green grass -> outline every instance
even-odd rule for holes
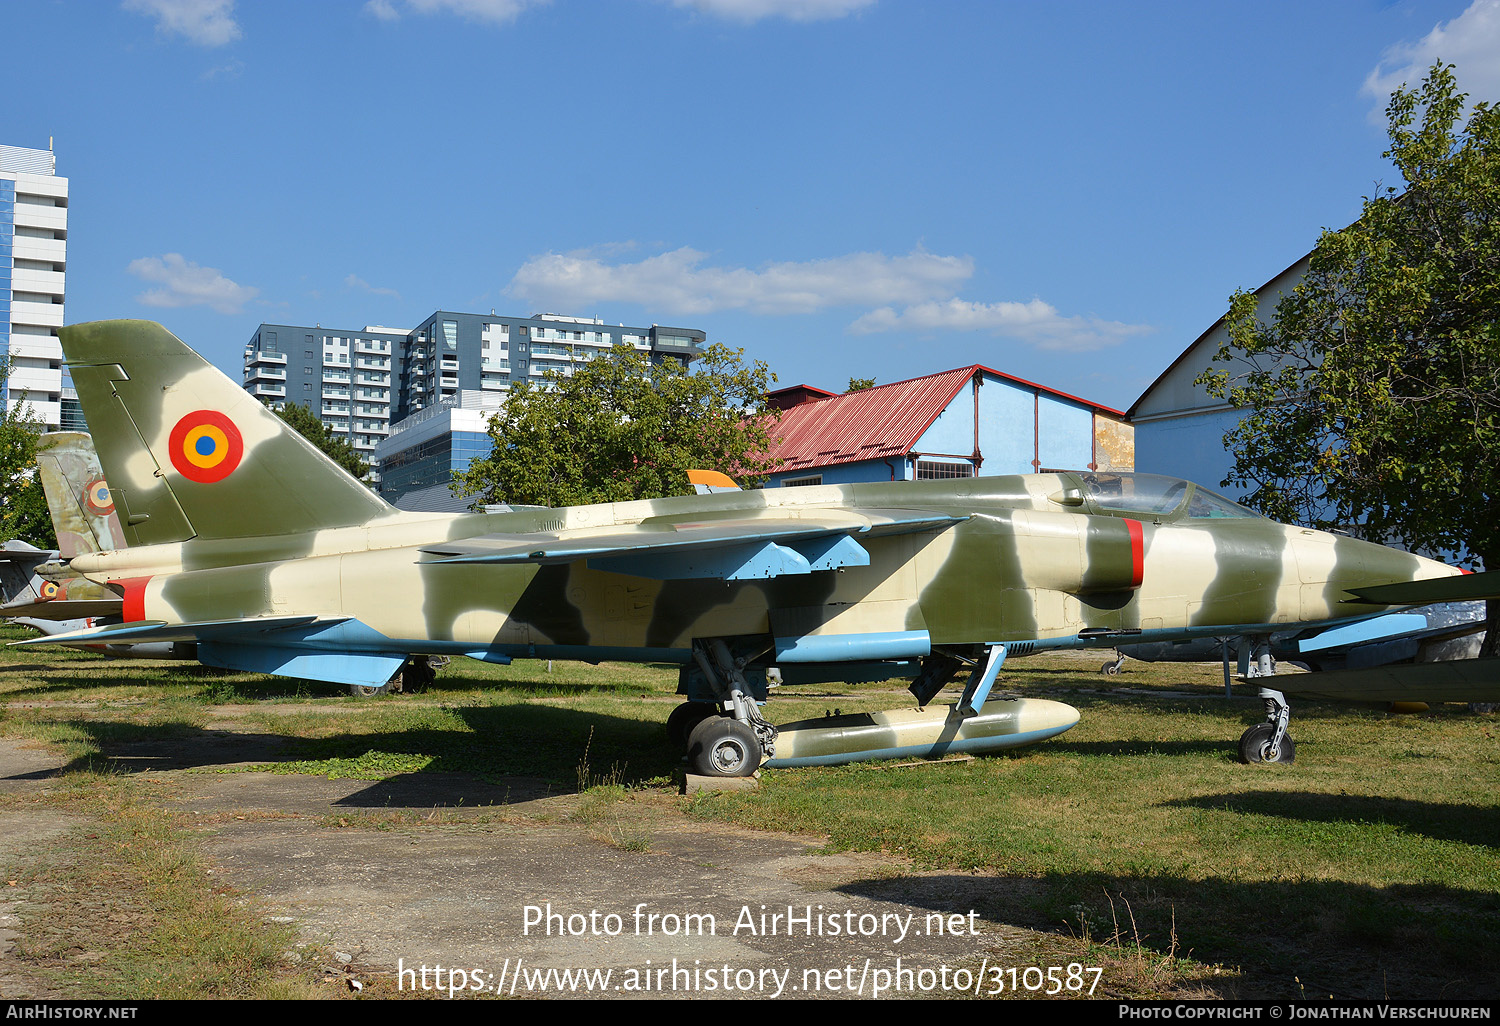
[[[26,925],[9,959],[70,998],[196,999],[211,998],[307,998],[320,994],[309,968],[298,971],[285,956],[296,946],[293,928],[266,924],[252,900],[216,883],[180,818],[162,808],[153,783],[115,773],[81,770],[66,776],[44,801],[50,811],[63,812],[80,824],[61,838],[5,865],[5,885]],[[13,812],[25,805],[13,795],[0,796],[0,812]]]
[[[1263,713],[1249,693],[1225,700],[1218,666],[1128,665],[1118,678],[1097,673],[1104,656],[1019,659],[1008,664],[1001,688],[1071,703],[1083,712],[1080,724],[1062,737],[1013,754],[935,765],[872,764],[764,772],[760,789],[676,798],[663,783],[678,761],[666,748],[663,725],[675,704],[675,671],[668,667],[518,662],[506,668],[456,659],[427,694],[355,699],[331,687],[161,663],[105,662],[91,656],[47,653],[41,670],[37,651],[0,651],[0,732],[58,743],[78,767],[115,765],[165,733],[189,747],[212,730],[232,729],[254,754],[243,760],[267,770],[376,779],[442,770],[490,779],[541,778],[554,793],[579,792],[571,817],[608,843],[630,850],[649,849],[654,814],[819,836],[830,852],[881,852],[911,867],[906,876],[856,885],[898,901],[923,880],[991,920],[1040,930],[1074,958],[1086,953],[1139,967],[1137,994],[1176,994],[1199,984],[1240,996],[1462,997],[1500,994],[1500,718],[1445,705],[1421,716],[1298,700],[1292,710],[1298,762],[1288,766],[1242,766],[1233,759],[1235,739]],[[909,706],[898,684],[781,688],[765,711],[774,723],[843,711]]]

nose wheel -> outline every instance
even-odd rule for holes
[[[1246,730],[1239,740],[1239,760],[1245,764],[1264,763],[1289,763],[1295,760],[1295,743],[1289,734],[1283,733],[1279,743],[1273,744],[1276,728],[1272,723],[1259,723]]]
[[[1287,731],[1290,713],[1289,703],[1281,692],[1263,687],[1259,693],[1266,706],[1268,719],[1264,722],[1256,724],[1245,731],[1239,740],[1238,753],[1240,761],[1247,764],[1264,763],[1292,763],[1295,758],[1295,744]]]

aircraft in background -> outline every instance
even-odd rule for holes
[[[59,546],[56,551],[38,553],[45,558],[34,568],[37,576],[29,595],[8,596],[0,615],[52,636],[119,621],[123,604],[117,592],[84,578],[66,565],[72,558],[123,546],[121,528],[89,434],[78,432],[51,432],[40,436],[37,452],[38,470]],[[136,644],[100,644],[86,646],[111,657],[195,659],[191,643],[148,642]]]
[[[35,594],[25,610],[33,615],[13,618],[50,636],[121,622],[124,602],[115,591],[86,579],[68,565],[76,557],[126,548],[125,537],[91,435],[81,432],[52,432],[41,435],[36,459],[59,547],[54,553],[43,552]],[[134,642],[85,646],[115,658],[197,659],[196,646],[192,641]],[[351,685],[351,692],[360,697],[390,691],[419,690],[432,682],[436,668],[425,658],[407,660],[385,684],[378,686]],[[0,607],[2,617],[9,607]]]
[[[47,582],[35,573],[37,568],[55,559],[57,555],[56,550],[42,550],[22,540],[12,539],[4,542],[0,549],[0,598],[5,606],[27,607],[55,596],[55,591],[47,588]]]
[[[668,723],[698,773],[744,776],[757,767],[996,748],[1050,737],[1076,723],[1077,712],[1060,703],[990,697],[998,672],[1010,650],[1262,633],[1352,622],[1394,606],[1475,597],[1494,582],[1394,548],[1273,522],[1192,483],[1149,475],[1064,473],[750,491],[726,490],[666,499],[488,514],[423,514],[395,511],[158,324],[115,320],[63,328],[60,338],[119,510],[128,548],[73,558],[71,568],[122,595],[123,623],[38,642],[193,641],[207,665],[379,687],[410,653],[459,654],[501,663],[514,657],[675,662],[685,702]],[[775,679],[844,680],[920,659],[912,689],[922,710],[773,727],[757,710]],[[1241,737],[1240,754],[1249,761],[1287,761],[1293,753],[1284,688],[1309,675],[1289,675],[1262,689],[1269,715]],[[924,708],[964,669],[969,681],[953,707]],[[1459,687],[1451,675],[1428,691]]]

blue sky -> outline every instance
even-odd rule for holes
[[[1475,99],[1500,100],[1500,0],[1284,3],[1037,3],[887,0],[123,0],[31,0],[0,7],[13,88],[0,117],[0,144],[56,148],[58,173],[71,179],[67,320],[141,316],[161,321],[238,380],[241,349],[260,322],[410,326],[435,309],[521,314],[548,311],[693,327],[767,362],[782,381],[842,390],[851,375],[890,381],[978,362],[1122,409],[1223,310],[1232,289],[1256,287],[1309,250],[1321,229],[1347,224],[1379,182],[1393,184],[1381,114],[1388,91],[1443,58]]]

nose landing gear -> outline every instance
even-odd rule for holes
[[[1290,711],[1288,703],[1283,693],[1267,688],[1261,688],[1260,697],[1265,701],[1268,721],[1256,724],[1245,731],[1239,740],[1238,753],[1240,761],[1248,764],[1259,763],[1289,763],[1295,760],[1295,743],[1287,732]]]

